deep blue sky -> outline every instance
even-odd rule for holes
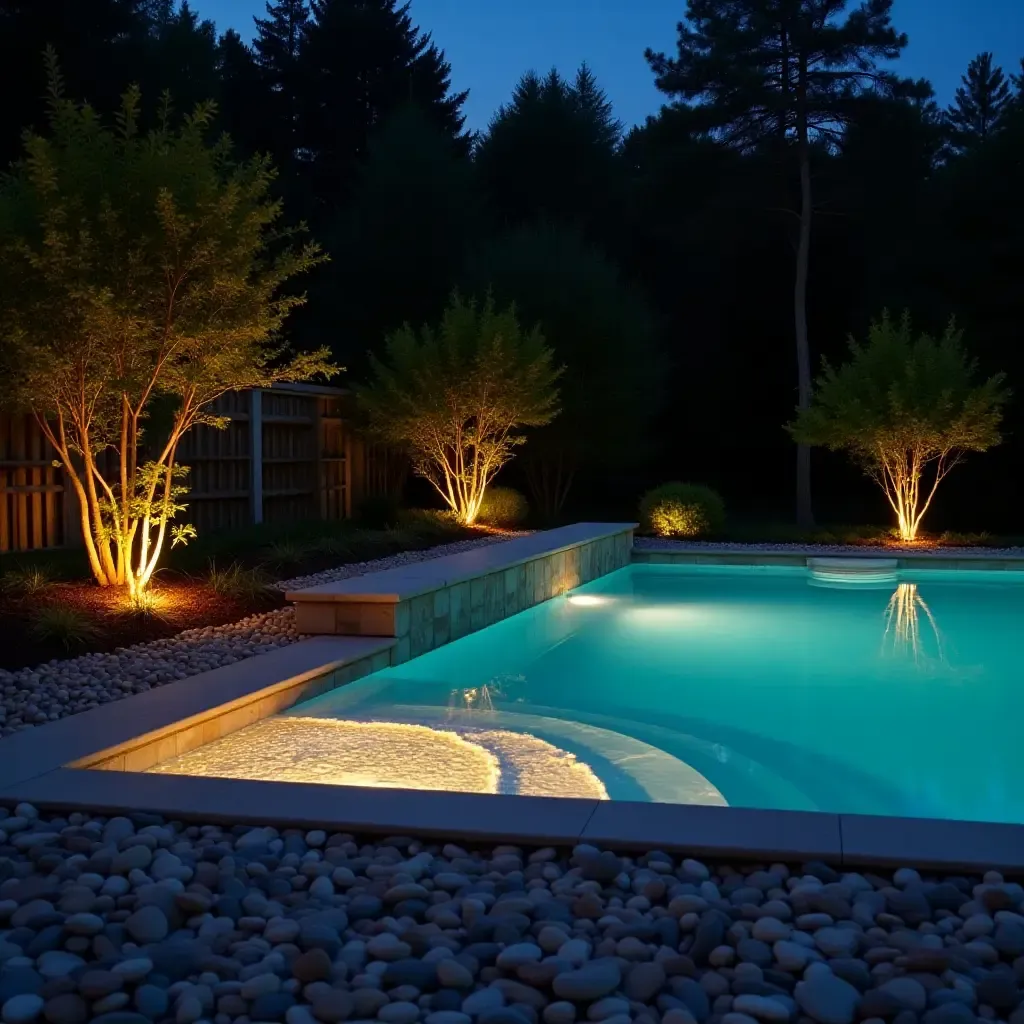
[[[675,27],[685,8],[685,0],[412,0],[412,11],[420,27],[431,32],[452,63],[454,87],[471,89],[467,107],[470,128],[483,129],[497,106],[507,98],[520,75],[530,68],[544,72],[553,66],[569,74],[585,59],[591,66],[627,127],[656,111],[661,102],[642,54],[646,46],[668,51],[674,49]],[[943,104],[950,100],[968,61],[982,50],[992,50],[1003,68],[1017,70],[1024,53],[1024,0],[895,0],[894,24],[910,36],[910,45],[899,63],[901,74],[931,79]],[[234,27],[247,37],[252,33],[252,14],[264,12],[264,0],[193,0],[193,7],[216,21],[219,29]]]

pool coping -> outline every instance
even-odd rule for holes
[[[851,867],[870,865],[952,869],[997,869],[1024,873],[1024,825],[794,811],[385,789],[150,774],[132,768],[132,752],[146,743],[160,743],[181,733],[196,747],[250,722],[356,678],[352,671],[391,663],[396,646],[395,638],[323,636],[309,639],[0,739],[0,804],[32,803],[41,808],[127,814],[141,809],[171,818],[225,823],[318,827],[354,833],[403,834],[493,842],[570,845],[580,842],[622,850],[665,849],[736,860],[820,860]],[[101,755],[115,759],[104,771],[93,767]],[[705,560],[725,564],[716,552],[707,552]]]
[[[657,546],[633,547],[633,564],[759,565],[804,567],[811,558],[831,558],[869,560],[885,559],[895,561],[897,569],[919,570],[1024,571],[1024,554],[1002,554],[991,551],[964,549],[948,553],[934,549],[917,553],[897,549],[892,551],[876,548],[826,548],[810,546],[785,549],[740,544],[720,549],[695,547]]]

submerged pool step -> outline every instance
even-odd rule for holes
[[[814,580],[831,583],[889,583],[896,582],[898,578],[898,559],[863,558],[853,557],[815,557],[807,557],[807,566]]]

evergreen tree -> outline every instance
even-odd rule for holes
[[[245,44],[238,32],[229,28],[221,37],[218,43],[216,57],[219,82],[219,114],[220,122],[239,150],[250,156],[258,152],[270,152],[266,120],[266,106],[262,101],[263,79],[256,62],[253,50]]]
[[[811,164],[814,144],[829,145],[841,137],[842,127],[854,119],[860,93],[895,87],[894,77],[877,69],[878,61],[896,59],[908,40],[891,27],[892,0],[866,0],[843,20],[848,0],[687,0],[687,20],[679,25],[678,52],[674,58],[648,50],[646,56],[661,91],[688,103],[698,101],[696,115],[705,128],[727,144],[746,151],[769,144],[795,159],[800,181],[793,302],[798,376],[798,408],[807,409],[811,399],[811,363],[807,324],[807,298],[813,206]],[[803,527],[813,524],[810,478],[810,448],[799,444],[797,460],[797,520]]]
[[[300,119],[305,161],[309,163],[311,189],[319,203],[336,204],[344,199],[356,176],[358,165],[366,159],[372,132],[392,113],[412,101],[443,134],[467,148],[462,108],[468,92],[451,92],[450,67],[440,49],[411,20],[408,4],[399,5],[396,0],[313,0],[311,20],[300,52],[306,90]]]
[[[277,0],[266,4],[268,18],[255,18],[256,32],[253,45],[256,63],[261,75],[261,93],[266,102],[264,137],[279,166],[290,168],[301,145],[299,135],[300,111],[306,99],[301,56],[311,18],[307,0]]]
[[[1013,98],[1010,84],[1001,68],[993,64],[992,52],[983,52],[971,61],[946,115],[952,144],[956,150],[961,151],[985,142],[1001,125]]]
[[[214,23],[208,19],[202,19],[186,0],[177,6],[170,0],[155,0],[147,8],[148,40],[144,46],[138,74],[134,78],[135,84],[140,84],[143,94],[156,98],[169,92],[180,110],[188,110],[217,96],[219,91],[217,41]]]
[[[531,70],[518,81],[510,102],[499,108],[475,151],[480,180],[500,224],[512,227],[541,220],[575,226],[597,240],[605,240],[610,233],[609,218],[617,213],[625,179],[619,154],[623,125],[613,115],[612,105],[587,66],[583,65],[571,83],[553,69],[543,79]]]
[[[145,14],[141,0],[0,0],[0,78],[3,84],[3,102],[0,106],[0,173],[20,154],[22,132],[26,129],[42,129],[46,123],[46,77],[43,52],[51,45],[60,61],[69,95],[88,96],[93,106],[104,112],[117,108],[124,85],[136,76],[138,69],[130,43],[145,32]]]

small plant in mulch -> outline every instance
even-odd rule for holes
[[[255,601],[267,596],[270,586],[270,580],[260,568],[248,568],[236,561],[225,567],[218,567],[215,562],[211,562],[205,578],[206,584],[218,595],[240,601]]]
[[[44,592],[54,582],[51,574],[43,566],[19,566],[4,573],[0,580],[0,589],[6,595],[13,597],[34,597]]]
[[[33,616],[30,628],[31,637],[38,643],[62,647],[68,651],[80,650],[98,638],[99,631],[94,623],[87,617],[75,609],[59,605],[47,605],[40,608]]]
[[[308,558],[313,550],[311,545],[303,542],[286,538],[269,545],[266,551],[267,559],[270,564],[279,568],[290,567],[298,565]]]

